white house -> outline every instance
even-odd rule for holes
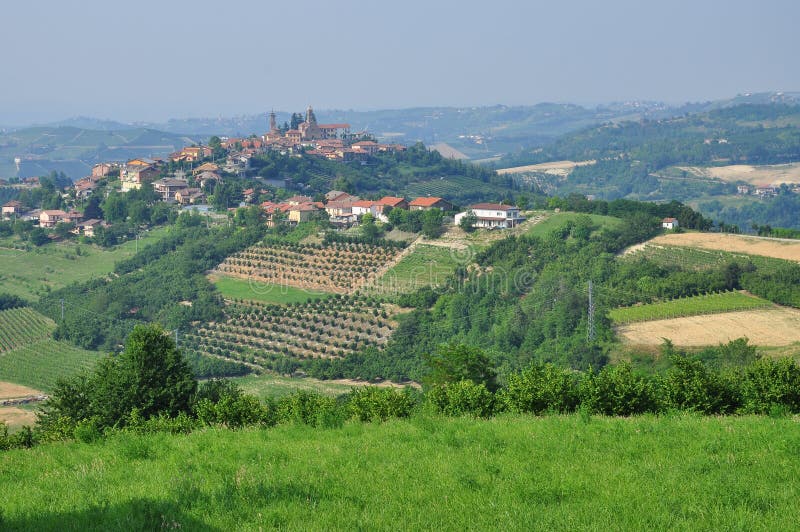
[[[673,218],[669,217],[671,218],[664,218],[662,221],[662,228],[671,230],[675,229],[680,226],[679,225],[677,218]]]
[[[511,228],[516,226],[526,220],[521,216],[519,208],[512,205],[507,205],[492,203],[479,203],[471,206],[464,212],[456,214],[454,223],[459,224],[465,215],[471,212],[478,218],[473,226],[481,228]]]

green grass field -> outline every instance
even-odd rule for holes
[[[280,304],[295,303],[303,303],[316,298],[323,298],[331,295],[326,293],[302,289],[284,285],[269,284],[255,281],[251,283],[249,280],[219,275],[214,275],[211,279],[224,298],[252,300],[260,302]]]
[[[12,238],[0,239],[0,292],[6,292],[31,300],[38,300],[43,293],[63,287],[74,282],[86,281],[92,278],[105,275],[112,271],[116,262],[130,257],[135,254],[136,246],[135,240],[107,249],[91,245],[71,243],[53,243],[37,248],[15,249],[20,243]],[[164,227],[152,230],[142,235],[139,241],[140,248],[161,238],[166,234],[168,228]],[[80,249],[80,256],[75,252]]]
[[[587,422],[577,415],[544,417],[506,416],[486,421],[467,418],[447,419],[424,416],[381,424],[349,423],[338,429],[317,429],[294,425],[236,431],[209,429],[185,436],[121,434],[97,443],[60,443],[0,453],[0,489],[3,495],[1,528],[8,530],[151,530],[163,528],[191,530],[399,530],[795,530],[800,519],[800,460],[800,435],[795,418],[693,417],[592,418]]]
[[[373,290],[383,294],[405,293],[413,291],[424,286],[434,286],[442,284],[455,270],[462,256],[470,259],[472,255],[467,251],[463,252],[440,246],[420,244],[416,246],[412,253],[404,257],[394,266],[387,271],[375,284]]]
[[[64,342],[52,340],[50,336],[57,326],[53,321],[29,308],[19,308],[0,312],[0,381],[10,382],[27,386],[44,391],[52,390],[58,378],[71,376],[92,367],[102,355],[100,353],[81,349]]]
[[[563,227],[569,222],[574,221],[581,217],[589,217],[595,225],[599,226],[600,229],[605,228],[615,228],[620,227],[623,222],[621,219],[609,216],[586,214],[571,212],[561,212],[549,215],[546,219],[532,226],[527,234],[535,236],[542,237],[553,231]]]
[[[637,322],[735,311],[769,307],[773,305],[769,301],[747,294],[735,291],[690,297],[656,303],[637,306],[613,309],[609,312],[609,316],[614,323],[618,325]]]

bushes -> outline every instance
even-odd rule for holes
[[[468,415],[478,417],[489,417],[494,413],[495,397],[482,382],[478,384],[470,380],[459,381],[433,387],[426,395],[427,403],[432,405],[436,412],[451,416],[457,416]]]
[[[400,418],[409,417],[416,405],[416,400],[409,388],[401,391],[390,388],[381,388],[370,386],[353,389],[347,399],[351,415],[363,422],[372,421],[383,421],[395,417]]]
[[[779,360],[760,360],[751,365],[745,370],[744,379],[741,386],[742,410],[747,413],[766,414],[773,412],[776,407],[783,407],[794,414],[800,412],[800,366],[789,358]]]
[[[500,393],[500,401],[505,409],[511,412],[541,414],[548,412],[556,412],[561,413],[574,411],[578,403],[578,381],[574,372],[558,368],[550,364],[541,365],[535,364],[526,370],[509,376],[507,386]]]
[[[720,372],[713,372],[702,362],[682,356],[673,356],[674,366],[662,383],[662,390],[665,409],[671,409],[695,411],[705,414],[722,414],[734,412],[739,405],[738,392],[732,375]]]
[[[641,376],[634,374],[630,364],[622,364],[614,367],[606,366],[598,374],[590,370],[582,380],[580,390],[580,398],[581,406],[589,412],[598,414],[614,416],[628,416],[650,412],[657,412],[659,407],[655,388],[652,382]]]

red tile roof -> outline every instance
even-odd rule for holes
[[[432,206],[441,201],[445,201],[439,197],[420,197],[413,200],[410,204],[410,206],[415,206],[428,207]]]
[[[381,205],[386,205],[394,207],[406,200],[404,198],[396,197],[385,196],[378,201]]]

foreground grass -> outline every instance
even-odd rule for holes
[[[123,434],[95,444],[61,443],[0,454],[0,488],[4,494],[1,528],[12,530],[72,529],[91,530],[176,528],[206,530],[277,528],[326,530],[365,529],[636,529],[744,529],[795,530],[800,514],[796,501],[800,491],[800,432],[797,420],[761,418],[644,417],[629,419],[593,418],[587,423],[578,416],[529,417],[511,416],[489,420],[420,418],[379,425],[354,423],[328,430],[294,426],[236,432],[209,430],[185,436]]]
[[[218,275],[213,275],[211,281],[225,298],[250,300],[267,303],[283,304],[292,303],[304,303],[315,298],[328,297],[327,293],[297,288],[286,285],[269,284],[258,282],[252,283],[248,280]]]
[[[106,275],[112,271],[116,262],[134,256],[137,244],[135,240],[107,249],[92,245],[80,244],[73,242],[51,243],[38,248],[32,247],[28,250],[22,250],[11,247],[19,242],[10,237],[0,240],[0,292],[10,293],[31,300],[35,300],[48,291],[58,289],[74,282],[83,282],[95,277]],[[163,227],[143,233],[139,241],[139,249],[162,238],[170,229]],[[81,254],[76,253],[77,248]]]
[[[721,293],[702,295],[637,306],[613,309],[609,311],[609,316],[616,325],[654,320],[747,310],[774,306],[769,301],[745,293],[733,291]]]

